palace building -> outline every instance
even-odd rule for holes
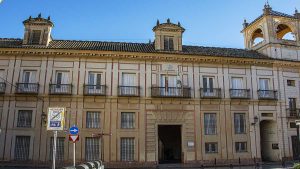
[[[65,122],[66,130],[73,125],[79,126],[79,140],[76,144],[76,161],[102,160],[111,165],[153,165],[161,163],[208,164],[233,164],[240,163],[247,164],[263,161],[276,161],[299,158],[300,153],[295,120],[300,117],[300,14],[297,10],[291,15],[275,11],[266,3],[262,15],[250,23],[244,21],[242,32],[244,36],[245,49],[193,46],[181,44],[185,30],[180,23],[172,23],[169,19],[163,23],[157,22],[153,29],[155,36],[154,42],[145,43],[57,40],[50,35],[54,25],[50,18],[30,17],[23,22],[25,29],[23,39],[0,38],[0,45],[0,162],[25,162],[39,164],[52,162],[53,132],[46,130],[48,107],[66,107]],[[58,133],[57,148],[57,160],[61,162],[71,162],[73,157],[72,142],[68,142],[68,131],[62,131]]]

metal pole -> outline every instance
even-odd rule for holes
[[[297,148],[298,158],[297,156],[298,160],[300,160],[299,153],[300,155],[300,135],[299,137],[300,128],[298,124],[297,126],[297,139],[298,145],[297,143]]]
[[[75,142],[73,142],[73,165],[75,168]]]
[[[57,135],[57,131],[54,131],[54,137],[53,150],[53,164],[52,169],[55,169],[56,153],[56,147]]]

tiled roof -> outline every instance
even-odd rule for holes
[[[22,45],[22,39],[0,39],[0,48],[28,48],[37,49],[35,48],[42,49],[63,49],[82,50],[86,50],[109,51],[131,52],[150,53],[167,53],[186,54],[206,56],[215,56],[232,57],[255,58],[268,58],[268,56],[258,53],[259,52],[249,50],[232,48],[207,47],[199,46],[190,46],[184,45],[183,50],[179,52],[173,51],[156,51],[153,43],[138,43],[116,42],[89,41],[58,40],[54,40],[50,42],[48,46],[36,45]]]
[[[271,9],[269,15],[275,16],[284,17],[295,19],[297,19],[295,16],[291,15],[276,11],[272,10]],[[248,26],[254,23],[258,20],[262,18],[264,15],[263,13],[262,15],[261,15],[250,23],[249,22]]]

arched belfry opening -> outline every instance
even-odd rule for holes
[[[264,41],[264,37],[263,32],[261,28],[259,28],[255,30],[252,35],[251,42],[251,46],[254,46]]]
[[[276,34],[278,39],[288,40],[292,40],[294,41],[296,40],[295,35],[292,31],[292,29],[288,26],[284,24],[279,24],[276,29]]]

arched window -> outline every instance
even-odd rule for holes
[[[264,42],[264,36],[262,31],[259,27],[257,30],[256,29],[252,35],[252,40],[251,38],[252,46],[254,46],[262,42],[263,40]]]
[[[293,40],[293,41],[297,40],[295,38],[295,36],[292,31],[290,27],[284,24],[279,24],[276,29],[277,38],[280,39],[289,40]]]

